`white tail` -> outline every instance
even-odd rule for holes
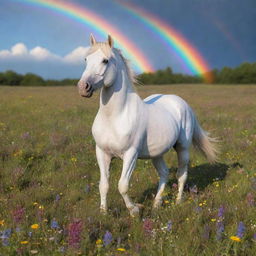
[[[201,128],[197,120],[196,119],[195,128],[194,126],[193,143],[194,147],[203,153],[203,154],[207,159],[210,163],[212,163],[217,162],[218,158],[218,154],[219,152],[217,142],[219,141],[215,138],[212,138],[208,136],[208,133]]]

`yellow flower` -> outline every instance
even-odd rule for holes
[[[33,203],[34,207],[35,206],[39,204],[36,202]]]
[[[164,200],[165,205],[166,204],[169,204],[169,201],[168,200]]]
[[[241,242],[241,239],[237,236],[231,236],[230,239],[236,242]]]
[[[71,157],[71,162],[75,163],[76,161],[77,163],[77,158],[75,157]]]
[[[203,206],[203,204],[201,203],[199,203],[199,206]]]
[[[28,241],[21,241],[20,244],[28,244]]]
[[[42,205],[41,204],[38,208],[42,210],[44,209],[44,206]]]
[[[35,224],[31,225],[31,228],[34,229],[38,229],[39,227],[39,225],[38,224]]]
[[[99,238],[96,242],[97,245],[102,244],[102,240],[100,239]]]
[[[125,252],[126,251],[125,248],[117,248],[117,251],[120,251]]]
[[[5,222],[4,220],[0,220],[0,225],[3,226]]]
[[[214,218],[212,218],[211,221],[214,222],[217,220]]]

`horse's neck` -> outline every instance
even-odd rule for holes
[[[115,116],[122,112],[124,109],[128,109],[132,107],[136,107],[140,102],[141,100],[140,98],[135,91],[132,85],[132,82],[127,73],[127,71],[125,65],[123,64],[119,70],[117,76],[117,78],[115,82],[112,86],[108,88],[104,88],[101,90],[100,99],[100,111],[103,115],[107,115],[108,117]]]

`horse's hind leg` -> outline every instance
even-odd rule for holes
[[[178,168],[176,176],[178,180],[178,193],[176,201],[176,203],[180,203],[181,201],[185,183],[186,183],[187,177],[188,168],[189,158],[189,149],[180,145],[177,145],[175,148],[178,158]]]
[[[160,177],[158,189],[154,202],[153,207],[155,208],[159,207],[162,203],[162,195],[166,184],[168,180],[169,172],[169,170],[166,165],[163,159],[163,157],[160,157],[152,159],[153,164],[155,167]]]

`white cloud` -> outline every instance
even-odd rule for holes
[[[88,52],[89,47],[85,47],[79,46],[81,47],[78,47],[64,57],[64,60],[69,63],[80,63],[82,59],[83,61],[84,59],[84,55],[85,57],[87,50]]]
[[[1,59],[10,60],[14,60],[17,58],[21,58],[25,61],[30,60],[39,61],[58,61],[71,64],[81,64],[88,49],[88,47],[83,47],[81,46],[76,48],[65,56],[64,57],[60,56],[57,55],[51,52],[47,49],[40,46],[36,46],[36,47],[30,50],[29,51],[25,44],[21,43],[17,43],[9,50],[0,50],[0,61]]]
[[[28,50],[26,46],[22,43],[18,43],[12,47],[11,50],[11,55],[18,56],[23,56],[28,54]]]

